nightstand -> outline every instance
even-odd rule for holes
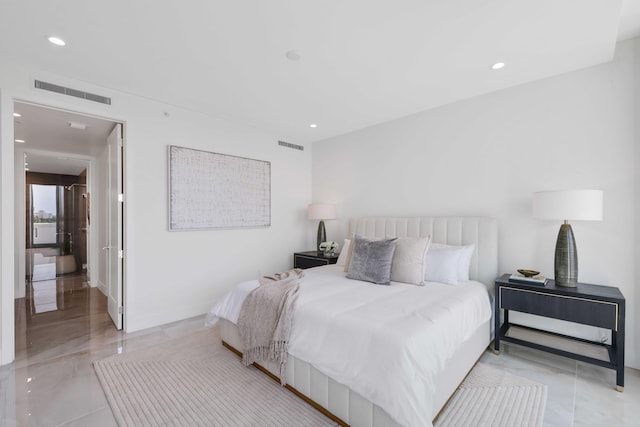
[[[324,256],[323,252],[313,251],[308,251],[306,252],[300,252],[294,253],[294,268],[304,269],[326,265],[332,264],[336,264],[339,255],[331,256]]]
[[[501,341],[509,342],[616,370],[616,390],[623,391],[624,386],[625,305],[625,298],[617,287],[613,287],[580,283],[574,288],[556,286],[555,281],[551,280],[544,286],[509,282],[509,274],[505,274],[495,281],[494,315],[495,325],[494,353],[499,354]],[[509,314],[510,310],[563,320],[611,330],[611,344],[581,339],[565,335],[509,323]],[[505,311],[501,325],[501,310]]]

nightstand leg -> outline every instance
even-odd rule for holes
[[[620,303],[618,314],[618,327],[616,331],[612,331],[612,345],[614,348],[616,359],[616,388],[619,392],[623,392],[624,386],[625,342],[625,305]]]
[[[500,316],[501,314],[499,297],[497,294],[494,300],[494,341],[492,350],[494,354],[499,355],[500,353],[500,322]]]
[[[493,354],[500,355],[500,347],[499,343],[501,335],[501,328],[502,324],[506,325],[505,327],[508,327],[509,317],[509,310],[503,310],[504,322],[502,323],[500,321],[499,315],[501,311],[498,309],[496,309],[496,313],[495,334]],[[499,304],[499,301],[496,302]]]

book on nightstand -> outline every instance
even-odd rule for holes
[[[541,275],[538,275],[530,277],[526,277],[519,273],[514,273],[509,277],[509,281],[515,283],[528,284],[532,285],[545,286],[548,282],[547,278]]]

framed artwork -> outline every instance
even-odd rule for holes
[[[169,145],[169,230],[176,231],[189,230],[269,227],[271,223],[270,200],[271,196],[270,187],[270,162]]]

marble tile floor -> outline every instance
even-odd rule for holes
[[[30,297],[16,301],[17,333],[15,363],[0,367],[0,426],[116,426],[115,420],[92,367],[92,362],[116,354],[128,353],[203,330],[204,315],[128,334],[115,330],[106,312],[106,299],[97,289],[88,287],[80,280],[73,285],[66,283],[62,288],[64,307],[55,312],[33,313]],[[640,371],[626,369],[625,388],[623,394],[614,390],[615,379],[613,371],[503,342],[502,354],[496,355],[487,350],[479,362],[549,385],[544,426],[640,426]],[[212,336],[218,335],[214,328]]]
[[[478,362],[548,385],[548,391],[544,421],[544,427],[600,426],[604,427],[617,426],[640,426],[640,371],[630,368],[625,368],[625,385],[623,393],[615,390],[615,371],[509,343],[501,342],[501,352],[498,356],[487,350]]]
[[[57,305],[57,310],[36,312],[32,289],[27,290],[27,298],[16,299],[16,358],[12,364],[0,367],[0,426],[117,426],[94,370],[91,362],[118,354],[127,353],[161,343],[205,329],[203,316],[127,334],[116,330],[106,311],[107,299],[98,289],[89,287],[84,276],[57,278],[55,301]]]

